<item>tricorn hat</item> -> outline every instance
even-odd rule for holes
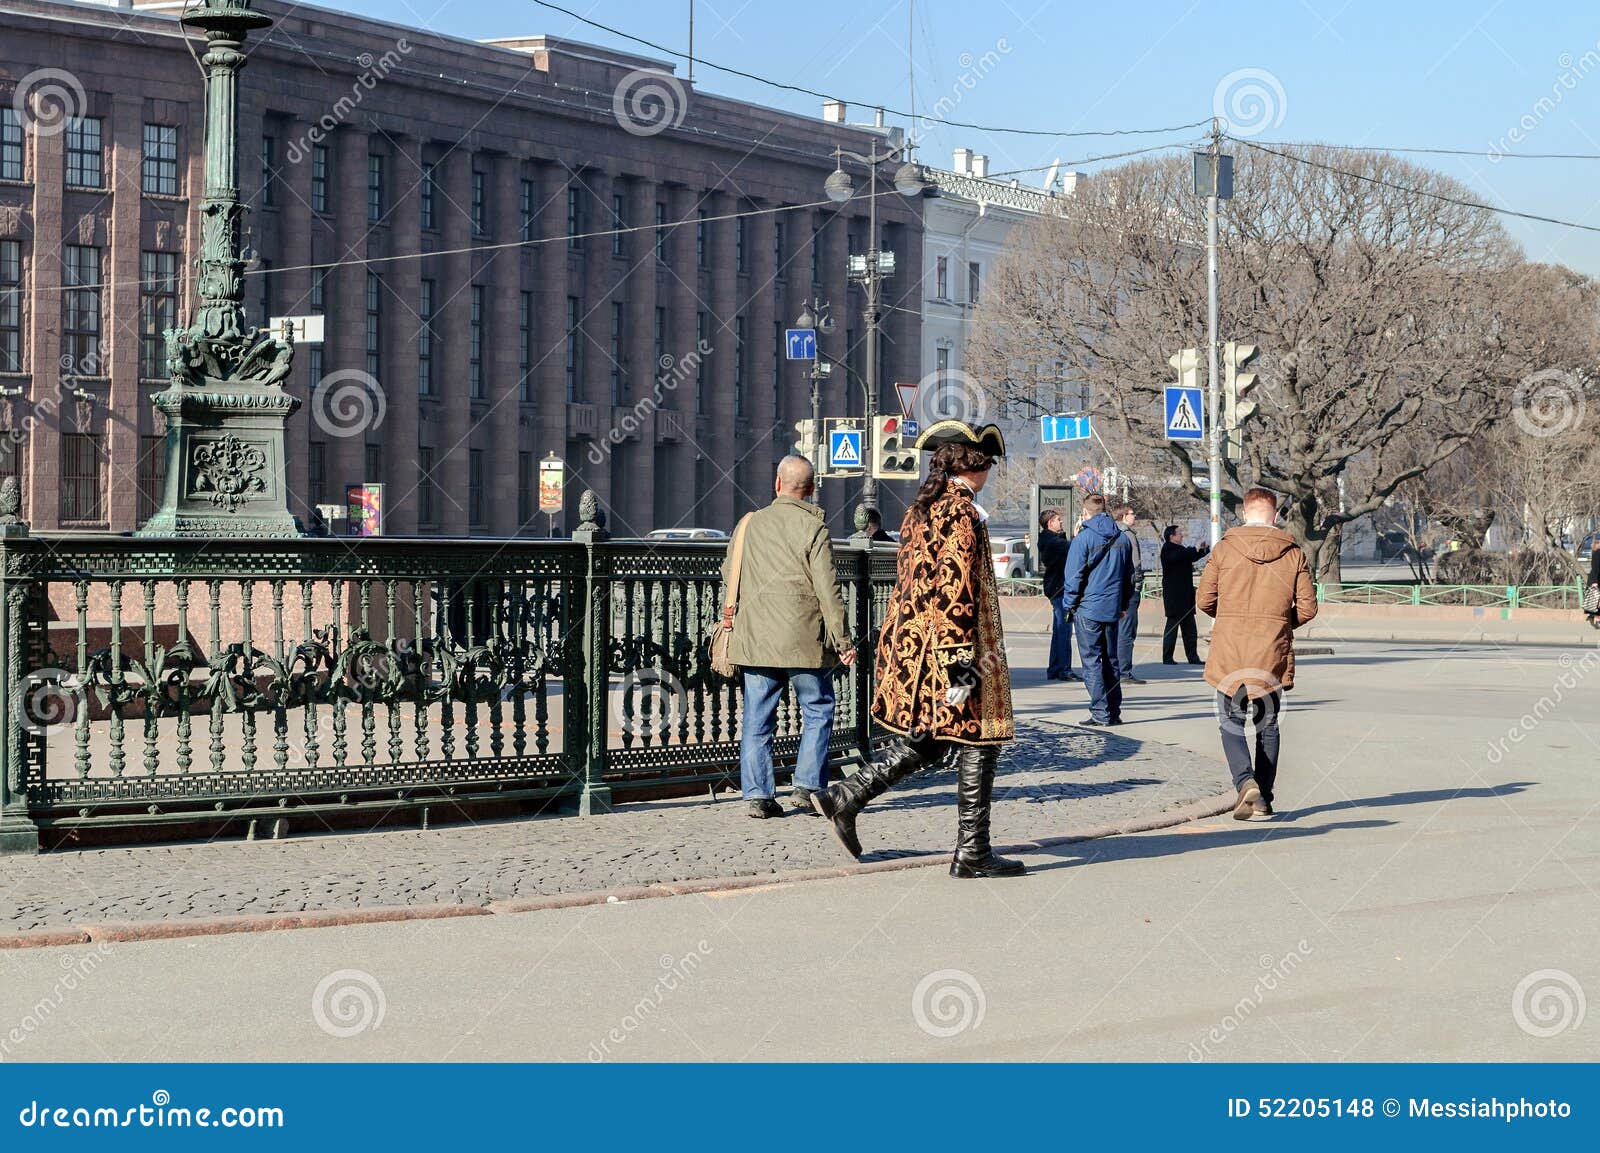
[[[945,419],[936,422],[922,432],[915,446],[918,450],[933,451],[946,444],[953,444],[974,448],[993,457],[1003,457],[1005,453],[1004,439],[999,427],[993,423],[977,428],[960,419]]]

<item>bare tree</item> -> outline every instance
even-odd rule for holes
[[[1592,364],[1597,346],[1594,285],[1565,269],[1528,265],[1489,212],[1455,202],[1468,194],[1457,181],[1386,154],[1304,149],[1297,158],[1244,148],[1220,236],[1222,337],[1260,347],[1259,416],[1246,427],[1242,459],[1226,465],[1225,502],[1233,508],[1244,488],[1258,482],[1287,495],[1287,526],[1302,544],[1318,579],[1338,580],[1338,538],[1344,524],[1377,510],[1402,486],[1449,459],[1510,414],[1514,387],[1531,372]],[[1167,358],[1185,346],[1204,346],[1203,200],[1192,194],[1187,156],[1132,163],[1090,181],[1059,216],[1045,217],[1018,231],[989,280],[968,347],[968,364],[1001,395],[1027,393],[1029,384],[1065,372],[1091,390],[1093,412],[1166,460],[1169,480],[1203,501],[1204,448],[1164,440],[1161,389],[1175,379]]]

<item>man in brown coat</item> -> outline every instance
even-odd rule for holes
[[[1214,619],[1204,679],[1217,690],[1216,703],[1224,751],[1238,795],[1233,817],[1239,820],[1268,820],[1274,815],[1273,798],[1279,751],[1278,719],[1284,692],[1294,687],[1292,630],[1317,615],[1315,591],[1304,555],[1288,533],[1276,527],[1277,497],[1265,488],[1252,488],[1244,494],[1244,524],[1227,532],[1215,548],[1196,595],[1197,608]],[[1254,758],[1244,732],[1247,719],[1255,728]]]
[[[740,747],[742,793],[752,817],[765,818],[783,814],[775,799],[773,751],[777,707],[786,688],[793,688],[804,725],[794,775],[794,802],[799,811],[811,814],[810,793],[826,788],[827,759],[834,714],[833,667],[854,663],[855,651],[848,635],[829,532],[821,509],[808,501],[814,487],[814,472],[807,459],[790,454],[778,464],[774,485],[775,498],[769,506],[748,515],[736,531],[722,570],[725,591],[731,573],[734,548],[742,546],[741,571],[730,657],[741,668],[744,694]]]

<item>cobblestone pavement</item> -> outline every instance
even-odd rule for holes
[[[0,859],[0,931],[90,923],[410,905],[485,905],[493,901],[697,879],[837,866],[850,863],[818,817],[798,813],[759,822],[748,817],[743,801],[724,793],[719,801],[701,798],[626,804],[609,816],[539,818],[416,830],[302,836],[282,841],[228,841],[66,852]],[[1228,785],[1223,766],[1170,745],[1142,742],[1047,721],[1019,719],[1019,739],[1000,760],[993,828],[997,844],[1063,835],[1095,825],[1155,814],[1217,794]],[[867,861],[911,854],[947,854],[955,837],[954,770],[940,767],[914,776],[870,807],[860,824]]]

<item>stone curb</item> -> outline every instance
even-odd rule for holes
[[[507,915],[695,894],[769,888],[819,880],[898,871],[945,864],[945,853],[920,853],[888,860],[803,870],[782,870],[752,875],[705,878],[676,882],[494,901],[486,905],[429,905],[316,910],[295,913],[247,914],[208,918],[95,923],[0,933],[0,950],[103,943],[125,943],[202,936],[493,915]],[[1218,815],[1232,810],[1237,796],[1232,790],[1208,799],[1131,820],[1091,826],[1080,832],[999,846],[1001,852],[1029,852],[1114,836],[1152,831]]]

